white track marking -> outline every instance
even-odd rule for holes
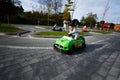
[[[7,45],[0,45],[0,47],[10,48],[15,49],[49,49],[50,50],[54,48],[52,47],[31,47],[19,46]]]
[[[105,41],[111,39],[109,38],[105,38],[107,39],[100,40],[93,42],[92,42],[89,44],[94,44]]]
[[[0,33],[0,35],[7,35],[4,33]]]
[[[58,38],[40,38],[34,37],[30,35],[26,36],[28,37],[19,37],[22,38],[26,38],[29,39],[27,38],[31,39],[42,40],[56,40]]]
[[[99,51],[103,49],[108,46],[110,45],[108,44],[105,45],[97,49],[95,49],[95,51]]]
[[[54,48],[50,46],[51,47],[39,47],[27,46],[20,46],[8,45],[0,45],[1,49],[2,47],[5,48],[3,47],[7,48],[18,49],[45,49],[52,50]],[[100,42],[102,42],[108,40],[109,40],[109,38],[105,38],[107,39],[99,40],[94,42],[88,43],[91,44],[96,44]],[[49,38],[38,38],[41,39],[47,39]],[[55,38],[50,38],[53,39]],[[106,47],[105,45],[104,47]],[[49,40],[50,40],[51,39],[49,39]],[[102,48],[103,48],[103,47],[102,46]]]

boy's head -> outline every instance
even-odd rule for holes
[[[69,24],[69,29],[72,30],[74,29],[75,25],[73,24]]]

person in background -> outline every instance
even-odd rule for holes
[[[57,28],[57,24],[55,24],[52,28],[52,30],[56,30]]]
[[[97,24],[95,24],[95,30],[97,28]]]
[[[67,25],[67,21],[65,20],[64,19],[63,24],[64,31],[66,31]]]
[[[87,32],[87,26],[83,26],[82,31],[83,32]]]
[[[52,27],[56,28],[57,26],[57,24],[56,24]]]

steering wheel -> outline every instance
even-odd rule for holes
[[[73,34],[68,34],[69,37],[73,36],[71,35]]]
[[[72,34],[68,34],[68,36],[74,38],[74,35]]]

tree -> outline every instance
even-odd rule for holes
[[[52,3],[51,8],[52,9],[53,9],[55,14],[57,14],[61,12],[62,6],[62,0],[52,0],[51,5]]]
[[[97,14],[89,13],[88,12],[87,17],[85,17],[83,16],[81,20],[81,23],[85,23],[84,24],[91,27],[95,25],[97,21]]]
[[[72,11],[70,7],[71,7],[73,2],[71,0],[67,0],[67,4],[65,4],[64,12],[62,13],[64,13],[63,16],[63,20],[69,20],[70,22],[71,18],[70,11]]]
[[[80,21],[80,22],[83,26],[85,22],[85,17],[83,15]]]
[[[1,10],[0,15],[0,20],[3,21],[7,19],[8,21],[9,24],[9,19],[12,15],[13,16],[17,15],[23,12],[23,7],[22,9],[21,2],[18,0],[0,0],[0,12]]]
[[[70,21],[71,20],[71,16],[68,8],[66,6],[65,9],[63,13],[64,13],[63,16],[63,20],[67,20]]]
[[[60,13],[62,8],[63,2],[63,0],[38,0],[38,2],[41,6],[40,7],[41,9],[39,10],[43,10],[44,13],[47,9],[47,13],[49,13],[50,10],[52,14],[56,14]],[[43,6],[44,6],[44,7],[43,8]],[[45,7],[46,7],[46,8],[45,9]]]
[[[48,17],[48,24],[49,26],[50,16],[52,14],[54,14],[54,18],[57,23],[58,21],[57,22],[58,18],[57,20],[58,16],[57,15],[61,12],[62,4],[62,0],[40,0],[38,1],[40,5],[42,5],[40,4],[45,5],[43,6],[47,8],[46,9],[47,12],[45,13],[49,14],[47,15]],[[46,10],[43,9],[40,10],[44,10],[43,12],[45,12],[45,11]],[[42,7],[41,7],[41,8],[42,8]]]

